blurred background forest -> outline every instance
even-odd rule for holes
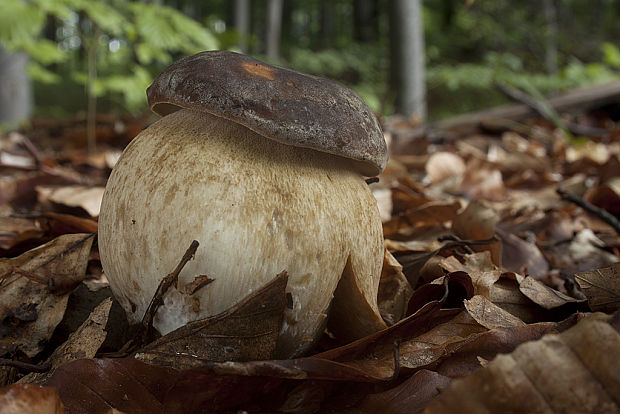
[[[530,0],[517,2],[505,0],[240,0],[0,0],[0,112],[4,121],[33,116],[60,118],[88,112],[143,115],[147,110],[145,90],[156,74],[175,59],[204,50],[227,49],[244,52],[269,62],[340,81],[357,91],[378,114],[389,115],[400,113],[417,120],[434,120],[507,102],[506,97],[493,86],[502,83],[545,94],[610,80],[620,74],[620,0]]]

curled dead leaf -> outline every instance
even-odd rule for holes
[[[519,283],[519,290],[527,297],[535,303],[546,309],[552,309],[571,303],[581,303],[585,301],[584,299],[576,299],[556,290],[529,276],[525,277],[517,274],[517,279]]]
[[[503,328],[507,328],[515,326],[522,326],[526,324],[518,318],[494,304],[488,299],[483,296],[477,295],[468,300],[465,300],[465,307],[469,314],[481,325],[488,329]]]
[[[288,276],[286,272],[282,272],[271,282],[225,312],[203,319],[191,322],[144,347],[136,355],[137,359],[155,364],[185,369],[203,365],[208,361],[240,361],[265,360],[273,357],[283,318],[286,302],[285,292]]]
[[[485,240],[494,237],[496,224],[499,222],[499,216],[497,212],[478,201],[473,201],[452,221],[452,228],[455,234],[462,239],[475,240]],[[492,260],[495,265],[501,266],[501,241],[485,246],[475,246],[471,248],[476,251],[490,251]]]
[[[0,259],[0,301],[3,305],[0,311],[0,327],[3,336],[2,341],[16,345],[29,356],[33,357],[42,350],[45,343],[51,336],[57,324],[61,321],[65,311],[69,294],[84,278],[91,246],[94,238],[94,234],[71,234],[61,236],[41,246],[31,250],[15,258],[7,259]]]
[[[378,304],[383,320],[390,326],[397,322],[404,317],[407,310],[408,303],[413,293],[413,289],[402,272],[403,268],[387,249],[384,252],[384,259],[378,294]]]
[[[98,217],[102,198],[104,191],[104,187],[69,186],[59,187],[46,187],[42,186],[36,188],[41,201],[46,201],[70,207],[78,207],[83,209],[92,217]]]
[[[546,335],[538,341],[525,343],[508,355],[500,355],[482,369],[468,377],[453,381],[447,390],[429,404],[426,413],[499,412],[570,412],[593,413],[617,413],[620,409],[619,392],[620,380],[617,374],[620,370],[620,332],[608,323],[610,316],[602,314],[593,314],[585,318],[574,327],[560,334]]]
[[[575,275],[575,279],[579,286],[587,297],[591,308],[595,311],[608,312],[613,312],[620,309],[620,263],[615,264],[587,272],[579,273]]]
[[[51,365],[50,370],[44,373],[30,373],[21,379],[19,383],[41,383],[51,376],[58,367],[70,361],[82,358],[93,358],[106,338],[106,333],[105,329],[112,303],[112,299],[108,298],[102,301],[93,311],[87,320],[69,337],[65,343],[58,347],[46,361]]]
[[[461,157],[453,153],[447,152],[436,152],[431,155],[427,161],[425,168],[426,173],[431,183],[437,183],[450,178],[461,178],[466,170],[465,163]]]

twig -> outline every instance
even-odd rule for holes
[[[133,339],[128,342],[117,352],[107,353],[101,354],[100,357],[117,358],[125,357],[141,347],[142,345],[146,344],[152,332],[152,325],[154,317],[158,309],[164,302],[163,298],[171,286],[176,286],[179,274],[189,260],[193,258],[199,245],[198,241],[194,240],[184,254],[176,268],[162,279],[149,305]]]
[[[615,217],[607,211],[594,205],[575,195],[567,192],[567,191],[559,187],[556,191],[561,198],[571,202],[582,208],[589,213],[594,215],[604,221],[608,224],[615,230],[617,234],[620,234],[620,221]]]
[[[24,135],[23,137],[22,135],[22,144],[27,151],[28,151],[35,161],[35,165],[39,166],[43,165],[43,158],[42,158],[40,153],[36,147],[29,138]]]
[[[158,309],[164,302],[164,296],[173,284],[176,287],[179,275],[186,263],[193,258],[199,245],[198,241],[194,240],[186,251],[176,268],[162,279],[152,299],[142,320],[139,334],[137,335],[142,341],[144,343],[151,332],[154,317]]]
[[[22,362],[4,358],[0,358],[0,366],[7,366],[16,368],[22,370],[38,373],[43,373],[48,371],[51,367],[51,363],[47,362],[39,365]]]
[[[542,97],[538,99],[529,95],[521,90],[502,83],[498,83],[497,88],[508,97],[516,101],[527,105],[545,119],[551,122],[562,129],[576,135],[596,136],[598,137],[608,135],[609,132],[605,129],[581,125],[570,122],[564,121],[550,104]]]

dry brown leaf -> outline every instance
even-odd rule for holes
[[[91,219],[83,218],[65,214],[50,212],[45,212],[40,214],[47,219],[52,234],[83,233],[96,233],[98,229],[98,223]]]
[[[477,200],[481,199],[486,200],[502,201],[506,196],[506,191],[500,170],[481,163],[477,160],[473,160],[467,164],[465,175],[460,187],[461,191],[467,193],[470,199]]]
[[[0,389],[0,413],[5,414],[62,414],[65,412],[61,401],[55,389],[51,387],[45,387],[29,384],[14,384]]]
[[[460,179],[466,171],[465,163],[461,157],[453,153],[447,152],[437,152],[432,154],[431,154],[426,163],[425,168],[427,176],[431,183],[437,183],[450,178],[455,178]]]
[[[491,302],[527,323],[534,323],[545,319],[541,317],[542,310],[540,306],[533,302],[522,293],[519,289],[519,285],[517,281],[506,277],[502,277],[491,287],[490,298]]]
[[[40,201],[49,201],[58,204],[70,207],[79,207],[86,211],[92,217],[98,217],[102,198],[104,191],[104,187],[71,186],[57,187],[49,187],[39,186],[37,189]]]
[[[587,269],[597,268],[612,264],[618,261],[618,258],[614,255],[604,250],[604,243],[589,229],[584,229],[575,235],[575,236],[568,248],[572,261],[580,263],[581,267]]]
[[[580,303],[586,300],[573,298],[556,290],[529,276],[525,277],[517,274],[517,280],[519,283],[519,289],[524,295],[537,304],[546,309],[553,309],[569,303]]]
[[[286,304],[285,290],[288,278],[287,272],[282,272],[274,280],[226,311],[208,318],[190,322],[184,326],[164,336],[141,349],[135,357],[140,360],[161,365],[184,369],[203,365],[208,361],[240,361],[265,360],[273,357],[281,326]]]
[[[35,220],[23,218],[9,217],[0,217],[0,249],[8,250],[22,242],[42,237],[45,233],[45,229],[41,227],[41,223]]]
[[[384,258],[378,294],[378,304],[380,311],[382,317],[389,327],[400,320],[404,317],[407,310],[409,301],[414,291],[402,271],[403,268],[387,249],[384,250]]]
[[[431,366],[442,358],[447,356],[461,344],[465,342],[471,336],[487,331],[487,329],[478,323],[466,312],[461,312],[451,320],[442,324],[436,326],[427,332],[405,341],[401,344],[400,351],[401,356],[400,361],[402,367],[412,369],[416,369]]]
[[[588,272],[579,273],[575,275],[575,279],[588,299],[589,304],[593,311],[608,312],[613,312],[620,309],[620,262],[615,264]]]
[[[525,323],[505,310],[494,304],[488,299],[480,295],[476,295],[469,300],[464,301],[466,309],[473,319],[481,325],[488,329],[504,328],[508,328],[516,326],[524,326]]]
[[[497,328],[472,336],[453,350],[451,354],[443,358],[435,367],[435,371],[443,375],[453,378],[464,377],[476,371],[498,355],[512,352],[517,346],[523,343],[539,339],[545,334],[561,332],[573,326],[583,315],[575,314],[562,322],[547,322],[535,323],[523,326],[516,326],[509,328]]]
[[[609,180],[604,184],[590,191],[586,194],[585,199],[596,206],[604,209],[610,213],[617,216],[620,215],[620,177],[616,176]]]
[[[51,366],[49,371],[44,373],[31,373],[22,378],[19,383],[42,383],[49,378],[58,367],[68,362],[82,358],[93,358],[106,338],[106,333],[105,329],[112,303],[111,297],[102,301],[93,311],[86,321],[70,336],[66,342],[54,350],[54,351],[47,361]]]
[[[463,271],[469,274],[474,288],[474,294],[483,296],[490,300],[490,292],[491,288],[500,277],[501,272],[493,263],[491,259],[491,252],[485,251],[480,253],[470,254],[464,256],[465,263],[461,264],[453,255],[441,261],[440,266],[448,272]]]
[[[395,387],[383,392],[375,394],[371,394],[364,398],[356,408],[365,413],[372,414],[376,413],[379,414],[387,413],[394,414],[413,414],[421,412],[431,400],[437,396],[442,388],[448,387],[451,379],[431,371],[425,370],[420,370],[401,384]]]
[[[455,234],[462,239],[473,240],[485,240],[494,237],[495,233],[495,227],[499,220],[499,216],[497,212],[477,201],[473,201],[452,221],[452,228]],[[471,246],[474,251],[490,251],[492,260],[495,265],[501,266],[501,242],[499,242],[484,246]]]
[[[510,354],[498,356],[486,367],[468,377],[453,381],[446,391],[429,404],[426,413],[499,412],[545,412],[616,413],[620,411],[620,378],[617,374],[620,370],[620,333],[608,323],[609,315],[593,314],[585,318],[574,327],[558,335],[546,335],[540,340],[523,344]]]
[[[533,243],[528,242],[518,237],[499,228],[495,229],[502,242],[502,264],[505,269],[515,272],[528,274],[538,279],[546,277],[549,271],[549,264],[538,247]]]
[[[11,259],[0,259],[0,302],[3,306],[0,310],[0,327],[3,331],[3,342],[16,345],[29,356],[33,357],[43,348],[44,344],[51,336],[56,325],[62,320],[68,299],[68,294],[83,280],[94,235],[90,234],[72,234],[61,236],[44,245]]]
[[[437,226],[454,219],[461,207],[461,203],[457,201],[443,202],[430,202],[416,208],[395,215],[383,225],[385,235],[386,239],[393,235],[409,236],[418,228],[428,226]]]

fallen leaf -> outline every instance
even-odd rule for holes
[[[429,202],[419,207],[396,214],[388,221],[383,224],[386,239],[394,235],[407,236],[411,234],[419,227],[439,225],[454,219],[461,208],[460,202],[456,201],[440,202]]]
[[[56,388],[68,412],[108,413],[110,409],[131,413],[158,413],[219,412],[232,409],[260,397],[264,397],[282,385],[285,380],[312,380],[369,383],[377,383],[381,380],[345,364],[314,357],[291,360],[235,362],[208,362],[194,369],[182,370],[149,364],[132,358],[112,359],[80,359],[61,366],[45,384]]]
[[[485,200],[502,201],[506,196],[506,189],[504,185],[502,175],[500,170],[480,162],[479,160],[474,160],[467,163],[466,170],[463,180],[460,186],[460,190],[468,195],[471,200]]]
[[[403,366],[408,368],[422,360],[428,360],[428,353],[435,355],[443,353],[432,348],[424,357],[408,359],[409,352],[407,339],[416,338],[438,325],[445,323],[462,311],[458,308],[450,309],[441,309],[441,307],[456,303],[460,305],[465,297],[470,297],[471,285],[466,286],[470,279],[462,272],[456,272],[446,276],[441,284],[426,285],[414,292],[409,304],[409,311],[414,313],[392,326],[381,331],[346,345],[315,355],[316,358],[326,359],[338,362],[377,379],[389,379],[394,375],[395,363],[395,348],[400,349],[400,362]],[[426,347],[425,341],[421,341],[422,348]],[[394,345],[396,340],[401,342],[399,346]],[[437,348],[441,348],[441,341]]]
[[[571,303],[581,303],[585,301],[584,299],[579,299],[573,298],[554,289],[529,276],[525,277],[517,274],[517,279],[519,283],[519,290],[527,297],[531,300],[545,309],[553,309]]]
[[[87,320],[70,336],[66,342],[54,350],[52,354],[46,361],[50,366],[50,370],[45,373],[30,373],[21,379],[19,383],[42,383],[51,376],[58,367],[70,361],[82,358],[93,358],[106,338],[106,333],[105,329],[112,302],[111,298],[107,298],[95,308]]]
[[[475,240],[485,240],[494,237],[495,233],[495,227],[499,220],[499,216],[497,212],[477,201],[473,201],[452,221],[452,228],[455,234],[462,239]],[[484,246],[471,246],[474,251],[490,251],[492,260],[495,265],[501,266],[501,242],[499,242]]]
[[[575,275],[575,279],[579,286],[587,297],[591,309],[596,312],[614,312],[620,309],[620,263],[616,263],[612,265],[587,272],[579,273]]]
[[[25,241],[40,238],[45,234],[45,230],[38,221],[31,219],[11,217],[0,217],[0,249],[8,250]]]
[[[440,390],[448,386],[451,379],[431,371],[425,370],[420,370],[413,375],[398,386],[377,394],[370,394],[365,398],[355,407],[365,413],[372,414],[376,413],[379,414],[385,413],[396,414],[413,414],[422,412],[428,403],[440,393]]]
[[[491,260],[491,252],[487,251],[478,253],[465,255],[463,265],[453,256],[446,258],[441,261],[440,266],[448,272],[463,271],[467,273],[471,279],[474,290],[474,295],[480,295],[490,299],[490,294],[491,288],[500,277],[501,272]]]
[[[447,356],[461,344],[467,340],[470,336],[488,331],[482,326],[466,312],[460,312],[457,316],[446,322],[435,326],[427,332],[407,340],[404,340],[400,347],[400,363],[402,368],[415,369],[430,367],[438,361]]]
[[[145,413],[161,414],[165,413],[162,401],[166,390],[172,388],[178,376],[177,371],[171,368],[161,367],[144,363],[131,359],[79,359],[59,367],[45,385],[56,389],[68,413],[81,413],[88,412],[93,414],[108,413],[113,409],[127,413]]]
[[[438,397],[429,404],[426,413],[492,412],[570,412],[593,413],[616,413],[620,411],[620,402],[619,398],[620,380],[617,374],[620,370],[620,333],[607,322],[609,315],[594,314],[585,318],[574,327],[560,334],[546,335],[537,341],[522,344],[509,355],[500,355],[479,371],[466,378],[456,380]]]
[[[471,336],[454,347],[450,354],[445,356],[434,365],[434,370],[440,374],[453,378],[465,377],[478,370],[485,364],[500,354],[510,353],[521,344],[539,339],[546,334],[562,332],[576,324],[585,315],[581,314],[574,314],[561,322],[544,322],[534,323],[522,326],[515,326],[507,328],[497,328],[485,331]]]
[[[542,314],[543,309],[523,294],[519,289],[519,285],[516,280],[506,277],[502,277],[491,287],[489,300],[498,306],[527,323],[534,323],[543,320]]]
[[[0,412],[3,414],[62,414],[65,412],[61,401],[55,389],[51,387],[45,387],[29,384],[14,384],[0,389]]]
[[[52,212],[45,212],[40,215],[47,219],[52,234],[58,235],[72,233],[96,233],[98,230],[98,225],[96,221],[90,219],[78,217],[71,215]]]
[[[41,186],[36,189],[39,195],[40,200],[47,201],[70,207],[78,207],[83,209],[92,217],[98,217],[101,203],[105,187],[99,187],[74,186],[52,187]]]
[[[203,365],[208,361],[239,361],[266,360],[272,358],[275,351],[286,304],[285,293],[288,277],[287,272],[282,272],[274,280],[250,295],[236,305],[224,312],[204,319],[193,321],[145,346],[134,356],[141,361],[185,369]]]
[[[526,324],[518,318],[494,304],[488,299],[480,295],[476,295],[469,300],[464,300],[465,308],[474,319],[478,323],[488,329],[505,328],[509,328],[515,326],[522,326]]]
[[[431,183],[438,183],[450,178],[460,178],[465,174],[466,169],[465,163],[461,157],[453,153],[447,152],[436,152],[431,154],[425,166],[425,169],[427,176]]]
[[[502,266],[507,270],[519,273],[526,273],[538,279],[546,277],[549,271],[549,264],[538,247],[533,243],[528,242],[512,234],[502,230],[501,228],[496,228],[496,232],[502,241]]]
[[[89,254],[94,237],[92,234],[73,234],[61,236],[43,245],[12,259],[0,259],[0,314],[2,341],[16,345],[30,357],[35,356],[43,347],[64,315],[69,293],[81,282],[85,274]]]
[[[618,216],[620,215],[620,177],[616,176],[609,180],[604,184],[590,191],[586,194],[585,199],[596,206],[602,208],[612,214]]]
[[[576,234],[568,248],[572,261],[580,264],[581,270],[588,270],[593,268],[597,268],[612,264],[619,260],[616,256],[604,250],[604,243],[589,229],[585,229]]]
[[[378,305],[382,317],[388,326],[390,326],[402,319],[406,313],[409,301],[414,291],[402,271],[403,268],[400,264],[390,253],[386,248],[385,250],[382,271],[379,285],[378,300]]]

